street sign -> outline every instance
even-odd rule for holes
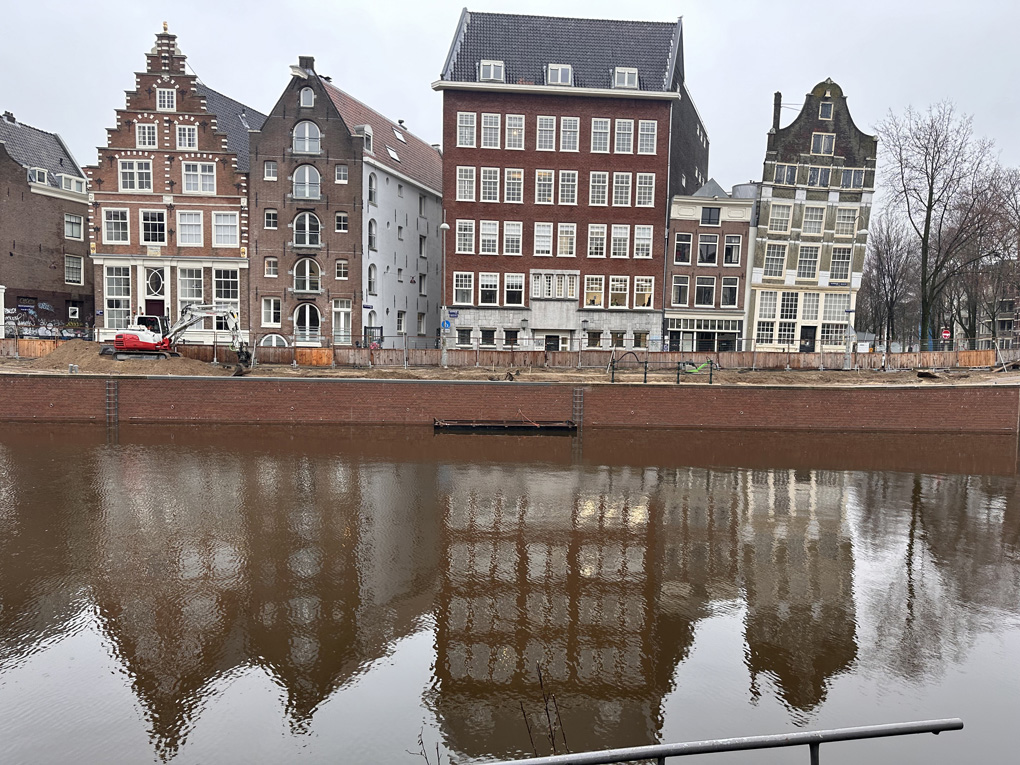
[[[458,318],[459,314],[459,312],[455,310],[449,310],[448,314],[450,318]]]
[[[448,320],[443,320],[442,323],[442,328],[445,329],[449,329],[451,326],[451,322]]]
[[[942,331],[941,335],[943,340],[948,340],[951,336],[951,332],[949,328],[944,328]]]

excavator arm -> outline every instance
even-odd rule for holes
[[[246,368],[250,365],[251,355],[247,344],[242,337],[238,313],[232,306],[215,304],[208,305],[194,304],[185,304],[182,308],[179,319],[168,331],[164,339],[165,344],[169,347],[177,343],[186,330],[207,318],[221,319],[224,323],[231,336],[231,349],[237,353],[240,366]]]

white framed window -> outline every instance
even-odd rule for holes
[[[131,297],[131,266],[111,266],[107,265],[105,269],[105,288],[104,292],[105,302],[105,310],[104,315],[105,327],[109,329],[122,329],[127,327],[130,321],[132,304]]]
[[[156,95],[156,110],[162,112],[176,111],[176,89],[157,88]]]
[[[152,160],[119,160],[119,191],[152,191]]]
[[[270,160],[266,160],[264,163],[264,180],[271,181],[276,181],[278,177],[278,166],[276,161]]]
[[[300,199],[318,199],[320,196],[320,187],[321,179],[318,171],[313,165],[301,165],[295,171],[293,178],[293,197]]]
[[[500,172],[499,168],[487,168],[483,167],[481,170],[481,187],[480,202],[499,202],[500,178],[499,179]]]
[[[456,170],[457,176],[457,201],[475,201],[476,169],[475,167],[458,166]]]
[[[721,217],[721,208],[717,207],[703,206],[701,209],[701,224],[704,226],[719,226]]]
[[[504,275],[504,305],[509,306],[524,306],[524,291],[525,277],[523,273],[508,273]]]
[[[606,118],[592,118],[591,123],[591,153],[609,153],[610,124],[610,119]]]
[[[778,293],[775,291],[764,291],[759,294],[759,318],[771,320],[776,318]]]
[[[696,276],[695,295],[695,307],[714,307],[715,303],[715,287],[716,281],[715,277]]]
[[[504,255],[522,255],[522,222],[509,222],[505,221],[503,224],[503,251]]]
[[[537,116],[537,138],[536,149],[539,151],[555,151],[556,141],[556,117],[552,116]]]
[[[321,288],[321,272],[317,262],[310,258],[301,258],[295,263],[294,270],[294,290],[297,292],[318,292]]]
[[[481,148],[500,149],[501,115],[497,113],[483,113],[481,116]]]
[[[676,233],[675,237],[674,252],[674,264],[690,264],[692,251],[692,234],[688,233]]]
[[[368,203],[374,205],[378,204],[377,178],[374,173],[370,173],[368,179]]]
[[[831,257],[829,277],[830,283],[834,281],[849,281],[852,250],[850,247],[833,247]]]
[[[299,96],[299,106],[305,108],[313,107],[315,102],[315,94],[313,89],[309,87],[305,87],[301,89]]]
[[[834,144],[835,134],[831,133],[812,133],[811,154],[818,155],[828,155],[830,156],[834,154]]]
[[[83,216],[69,213],[64,213],[64,235],[66,239],[83,240]]]
[[[819,119],[826,120],[832,120],[833,116],[833,103],[829,101],[824,101],[820,103],[819,112]]]
[[[406,334],[406,312],[398,309],[396,317],[396,333],[399,335]]]
[[[742,235],[726,235],[724,241],[724,251],[723,266],[739,266],[741,259]]]
[[[611,231],[611,249],[610,254],[612,258],[629,258],[630,225],[613,225]]]
[[[375,219],[370,219],[368,223],[368,248],[373,251],[377,250],[378,240],[378,227]]]
[[[609,308],[628,308],[629,277],[625,276],[611,276],[609,278]]]
[[[519,203],[523,201],[523,170],[518,168],[507,168],[504,173],[504,202],[509,203]]]
[[[321,315],[317,306],[311,303],[303,303],[298,305],[293,315],[295,338],[295,344],[302,343],[318,344],[320,340]]]
[[[418,313],[417,324],[417,334],[420,336],[426,336],[426,313]]]
[[[483,255],[497,255],[499,251],[498,245],[499,241],[499,221],[481,221],[479,225],[479,253]]]
[[[64,259],[64,265],[65,271],[64,280],[66,284],[79,285],[84,285],[83,262],[83,257],[79,256],[65,254]]]
[[[802,233],[806,235],[821,235],[823,231],[825,207],[805,207],[803,216]]]
[[[470,272],[454,272],[454,303],[460,305],[469,305],[473,304],[474,285],[474,274]]]
[[[829,293],[825,295],[823,321],[837,322],[840,321],[845,322],[847,311],[849,307],[850,296],[843,293]]]
[[[606,246],[607,228],[606,224],[589,224],[588,229],[588,243],[587,256],[590,258],[606,258]]]
[[[192,150],[197,149],[198,144],[197,135],[197,126],[191,125],[178,125],[176,129],[176,148],[179,150]]]
[[[215,163],[209,162],[182,162],[183,188],[183,193],[202,194],[215,194],[216,188]]]
[[[576,257],[576,223],[558,223],[558,232],[557,257]]]
[[[807,183],[808,187],[828,188],[830,184],[831,169],[827,167],[809,167]]]
[[[818,311],[820,303],[820,293],[804,293],[802,302],[801,315],[802,320],[807,321],[818,321]]]
[[[834,230],[835,236],[842,237],[850,237],[854,236],[856,232],[857,212],[855,208],[838,208],[836,212],[835,226]]]
[[[302,212],[295,217],[293,228],[293,237],[294,245],[298,247],[317,247],[321,245],[321,224],[319,219],[314,213],[308,212]]]
[[[764,263],[763,276],[773,278],[780,278],[784,276],[785,270],[786,252],[787,248],[785,244],[767,243]]]
[[[30,168],[28,171],[28,178],[29,182],[43,184],[47,184],[47,171],[42,168]]]
[[[178,268],[178,303],[180,308],[187,304],[204,303],[203,268]]]
[[[475,148],[476,144],[476,121],[477,117],[475,113],[462,112],[458,112],[457,117],[457,147],[470,148]]]
[[[349,172],[348,165],[344,164],[339,164],[335,166],[335,184],[348,184]]]
[[[349,262],[345,259],[340,259],[335,262],[335,280],[349,280]]]
[[[282,314],[282,300],[278,297],[264,297],[262,300],[262,318],[261,325],[264,327],[280,327]]]
[[[698,266],[716,265],[718,261],[718,248],[719,236],[714,234],[707,235],[701,234],[699,237],[699,247]]]
[[[548,64],[547,71],[546,85],[564,85],[568,86],[572,84],[572,69],[571,65],[565,64]]]
[[[578,172],[575,170],[561,170],[559,176],[559,205],[577,205],[577,194]]]
[[[638,154],[651,155],[656,154],[657,146],[657,121],[653,120],[639,120],[638,150]]]
[[[142,244],[163,245],[167,244],[166,233],[166,214],[165,210],[139,210],[140,223],[141,241]]]
[[[633,257],[637,259],[648,259],[652,257],[653,226],[647,225],[634,225],[634,250]]]
[[[671,306],[687,306],[689,301],[689,275],[672,275]]]
[[[739,277],[723,277],[720,296],[720,307],[736,307],[738,303],[739,281]]]
[[[756,344],[765,345],[774,343],[775,339],[775,322],[771,321],[757,321],[755,339]]]
[[[584,305],[589,308],[602,308],[604,300],[604,277],[600,275],[586,275],[584,286]]]
[[[534,223],[534,256],[552,256],[553,224],[550,222]]]
[[[636,192],[635,205],[639,207],[650,207],[654,206],[655,189],[655,173],[638,173],[636,176]]]
[[[523,150],[525,146],[525,119],[524,115],[516,114],[508,114],[506,117],[506,123],[505,148],[513,150]]]
[[[782,185],[795,185],[797,176],[797,166],[792,164],[776,164],[774,174],[774,183]]]
[[[349,230],[349,222],[348,213],[344,212],[337,212],[335,215],[335,227],[334,229],[336,233],[347,233]]]
[[[606,206],[608,203],[608,180],[609,176],[608,172],[602,171],[594,171],[590,173],[589,192],[589,206]]]
[[[535,199],[535,204],[553,204],[554,200],[554,170],[536,170]]]
[[[613,177],[613,206],[630,206],[631,202],[631,190],[632,174],[624,172],[614,172]]]
[[[127,209],[112,209],[106,208],[103,212],[104,219],[103,232],[103,244],[124,244],[129,243],[130,239],[129,226],[129,215]]]
[[[203,226],[203,213],[199,211],[177,211],[177,242],[180,247],[199,246],[204,245]]]
[[[789,230],[792,210],[792,206],[787,204],[779,204],[773,203],[770,207],[768,230],[772,232],[787,233]]]
[[[504,82],[504,62],[500,60],[483,60],[479,64],[479,81],[488,82]]]
[[[60,184],[62,189],[78,193],[84,193],[85,189],[85,180],[81,178],[59,173],[57,177],[60,179]]]
[[[267,257],[264,261],[264,277],[277,278],[279,273],[279,268],[278,259],[274,257]]]
[[[142,123],[135,124],[136,132],[136,148],[158,148],[157,128],[156,124]]]
[[[800,245],[798,258],[797,279],[815,279],[817,275],[820,247],[816,245]]]
[[[456,220],[456,253],[461,254],[474,254],[475,250],[475,220]]]
[[[264,228],[270,230],[277,230],[279,221],[277,209],[266,209],[264,212]]]
[[[653,307],[654,277],[650,276],[634,276],[634,309],[640,309],[645,308],[649,309]]]
[[[633,139],[634,121],[631,119],[615,119],[615,132],[614,153],[633,153]]]
[[[560,151],[567,152],[577,152],[579,149],[579,126],[580,118],[576,117],[562,117],[560,120]]]
[[[614,71],[614,88],[638,89],[638,69],[629,67],[616,67]]]
[[[314,122],[308,121],[302,121],[296,125],[293,132],[292,146],[294,153],[311,154],[316,154],[320,153],[321,143],[321,134],[319,128]]]
[[[239,238],[238,213],[234,212],[213,212],[213,247],[235,247],[239,246]]]
[[[841,182],[840,184],[842,188],[853,188],[858,189],[863,188],[865,171],[862,169],[843,169],[841,173]]]
[[[378,269],[376,264],[370,264],[368,268],[367,279],[367,290],[368,294],[373,295],[377,294]],[[374,321],[369,321],[368,326],[374,326]]]
[[[499,273],[479,273],[478,278],[479,294],[478,305],[487,305],[491,306],[498,305],[499,295]]]
[[[361,128],[363,139],[364,151],[368,153],[374,153],[374,134],[371,125],[365,125]]]

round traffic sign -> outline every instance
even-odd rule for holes
[[[949,328],[944,328],[942,331],[942,339],[946,340],[950,339],[951,335],[951,332]]]
[[[445,329],[449,329],[451,326],[451,322],[448,320],[443,320],[442,323],[442,328]]]

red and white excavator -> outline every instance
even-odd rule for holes
[[[230,348],[237,354],[239,367],[234,374],[241,373],[250,366],[251,354],[241,334],[238,312],[230,305],[217,305],[185,304],[176,323],[168,328],[166,316],[138,315],[134,317],[134,323],[116,334],[113,346],[102,346],[101,355],[114,355],[118,360],[133,359],[163,359],[180,356],[173,348],[186,330],[207,318],[220,319],[231,338]]]

